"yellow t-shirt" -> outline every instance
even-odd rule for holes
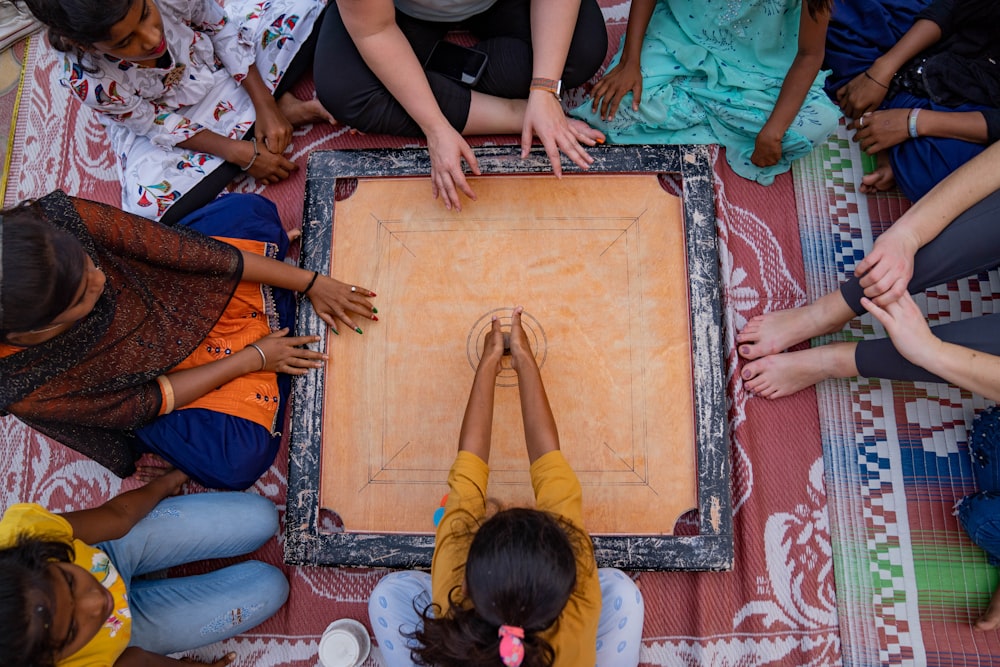
[[[0,519],[0,549],[14,546],[21,535],[72,544],[75,552],[74,563],[91,573],[112,594],[115,603],[112,615],[107,619],[94,638],[73,655],[57,663],[57,667],[111,667],[128,646],[131,632],[131,618],[125,585],[107,554],[73,537],[71,525],[62,517],[52,513],[37,504],[21,503],[10,507]]]
[[[450,606],[448,597],[451,590],[462,585],[469,544],[469,527],[477,525],[486,512],[486,494],[489,472],[487,463],[472,453],[460,450],[448,476],[449,494],[442,518],[438,525],[432,565],[432,600],[446,613]],[[542,635],[555,651],[554,667],[589,667],[596,664],[596,640],[602,602],[596,563],[591,544],[587,540],[585,552],[577,554],[577,585],[553,628]],[[560,515],[582,531],[582,489],[576,476],[559,450],[544,454],[531,465],[530,471],[537,509]]]

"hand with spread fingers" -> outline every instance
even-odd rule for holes
[[[337,325],[338,321],[359,334],[364,332],[357,323],[356,316],[372,321],[378,321],[377,310],[369,300],[377,295],[368,288],[353,284],[348,284],[324,275],[318,275],[306,293],[320,319],[330,326],[334,333],[339,335],[341,327]]]
[[[473,201],[477,198],[467,181],[463,167],[463,160],[469,167],[471,172],[476,175],[480,174],[478,163],[472,149],[463,137],[449,125],[441,125],[437,131],[427,133],[427,143],[431,166],[432,193],[435,199],[440,198],[448,210],[462,211],[460,192]]]
[[[605,140],[604,133],[592,128],[582,121],[566,117],[559,101],[555,96],[545,90],[532,90],[529,95],[528,103],[525,112],[521,141],[522,158],[527,157],[531,147],[534,135],[539,138],[551,163],[554,174],[559,178],[562,174],[560,153],[564,154],[581,169],[588,169],[593,159],[582,146],[593,146]]]
[[[620,63],[603,77],[594,87],[592,91],[592,110],[600,115],[601,119],[606,121],[613,119],[623,98],[627,93],[631,92],[633,97],[631,106],[633,111],[638,111],[641,102],[642,90],[642,75],[639,63],[628,61],[623,57]]]
[[[264,370],[293,375],[303,375],[313,368],[321,368],[327,356],[320,352],[303,347],[320,341],[319,336],[289,336],[289,328],[284,328],[256,341],[252,346],[248,346],[251,352],[256,352],[260,357],[262,366],[260,370]]]

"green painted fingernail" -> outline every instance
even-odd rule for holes
[[[373,307],[372,310],[373,313],[377,314],[378,312],[377,308]]]
[[[356,327],[355,330],[358,334],[363,334],[363,332],[361,328],[360,327]]]
[[[331,329],[334,334],[339,336],[339,331],[336,329],[332,327],[331,328]]]

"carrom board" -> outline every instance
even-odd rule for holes
[[[376,289],[380,322],[363,321],[364,334],[325,335],[321,343],[330,358],[327,368],[297,381],[293,412],[286,561],[316,564],[408,566],[430,564],[435,512],[441,504],[468,394],[492,315],[506,328],[514,305],[524,305],[523,321],[559,427],[562,450],[584,487],[584,523],[595,539],[599,561],[624,567],[722,569],[731,564],[732,544],[725,441],[711,443],[723,454],[707,462],[701,443],[724,435],[717,268],[710,174],[705,150],[682,147],[615,147],[592,151],[596,168],[557,178],[538,169],[537,156],[522,163],[510,149],[478,149],[484,176],[469,179],[478,197],[455,213],[430,197],[426,153],[419,151],[338,151],[313,154],[308,165],[303,254],[304,266]],[[496,381],[489,496],[503,505],[533,505],[515,374],[506,359]],[[670,536],[677,518],[697,509],[698,536]],[[326,329],[307,305],[300,308],[300,334]],[[667,192],[659,180],[662,173],[680,174],[681,197]],[[320,510],[335,512],[342,525],[321,531]]]

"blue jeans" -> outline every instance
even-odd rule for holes
[[[969,447],[973,465],[973,473],[979,492],[962,499],[958,506],[958,519],[973,542],[987,553],[990,564],[1000,566],[1000,410],[993,406],[979,414],[974,421]]]
[[[413,665],[409,651],[420,644],[406,637],[403,633],[412,633],[420,622],[420,614],[431,602],[431,575],[420,571],[402,571],[388,574],[378,582],[369,600],[369,619],[386,667],[409,667]],[[602,597],[602,606],[596,641],[598,667],[630,667],[638,665],[644,616],[644,606],[641,593],[635,583],[622,571],[611,568],[600,568],[598,572]]]
[[[278,527],[277,510],[268,499],[250,493],[201,493],[164,499],[124,537],[93,545],[108,554],[126,585],[132,619],[131,645],[162,655],[188,650],[226,639],[251,629],[274,614],[287,600],[288,584],[282,572],[273,566],[257,561],[246,561],[205,574],[163,579],[140,579],[141,575],[200,560],[240,556],[254,551],[274,535]]]

